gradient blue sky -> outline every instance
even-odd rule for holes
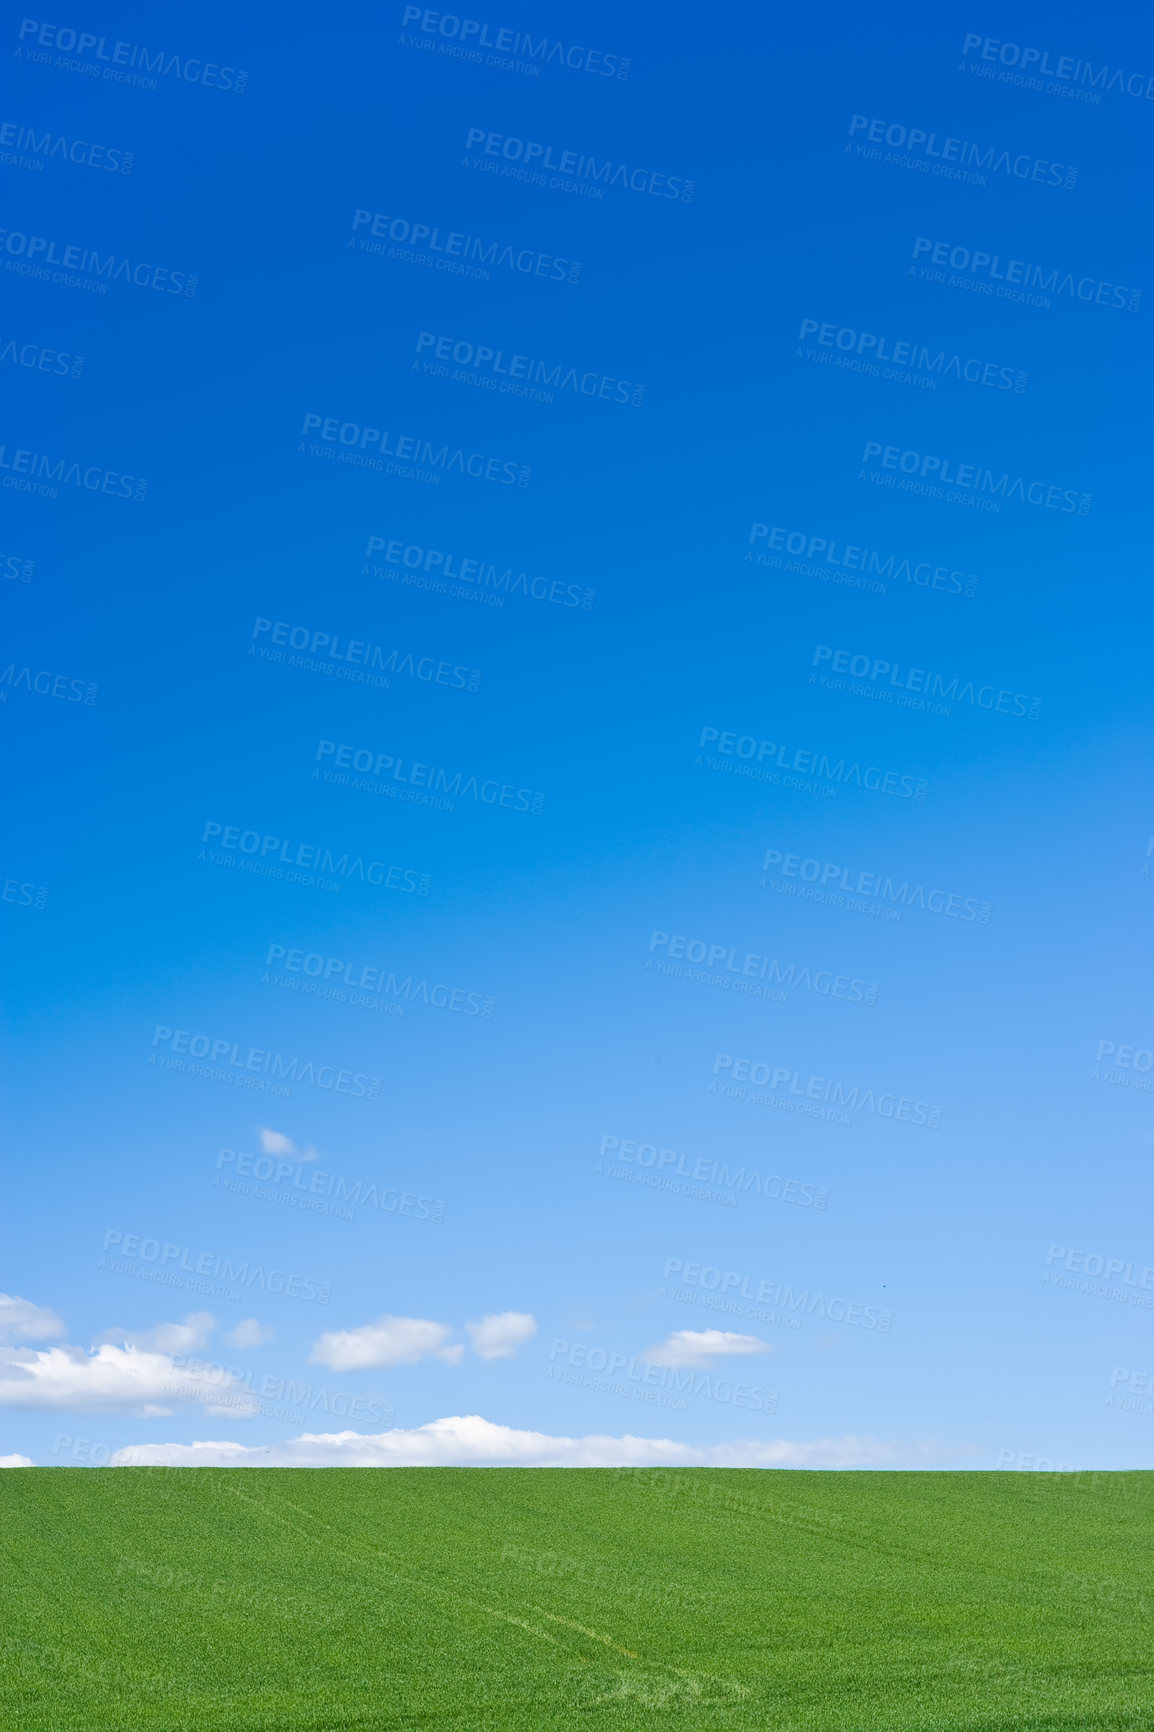
[[[1154,80],[1154,31],[1130,9],[823,7],[799,19],[676,8],[476,8],[476,21],[631,60],[627,79],[548,64],[535,78],[415,47],[401,5],[290,13],[207,8],[95,13],[84,31],[248,72],[242,95],[162,75],[154,92],[69,69],[9,22],[7,122],[136,155],[130,176],[47,156],[40,172],[5,161],[5,229],[197,276],[194,298],[113,282],[105,294],[4,270],[4,339],[86,359],[80,379],[4,357],[4,446],[149,480],[142,502],[61,485],[55,499],[5,486],[6,829],[7,1292],[52,1310],[0,1380],[6,1450],[42,1463],[205,1439],[267,1447],[344,1424],[207,1413],[202,1401],[84,1395],[93,1343],[176,1351],[157,1326],[208,1311],[182,1340],[204,1359],[387,1406],[404,1432],[456,1414],[550,1437],[638,1434],[696,1447],[780,1442],[786,1464],[1147,1466],[1153,1461],[1151,1160],[1149,951],[1146,408],[1153,271],[1142,192],[1154,103],[1107,87],[1096,105],[978,75],[979,36]],[[259,1155],[261,1126],[316,1156],[300,1168],[444,1202],[441,1221],[362,1208],[351,1222],[214,1187],[220,1148]],[[776,1392],[773,1414],[694,1394],[675,1410],[587,1386],[576,1348],[638,1359],[680,1330],[756,1335],[748,1355],[697,1350],[704,1370]],[[100,1266],[109,1232],[331,1282],[329,1302],[209,1299]],[[582,264],[575,284],[495,269],[487,282],[360,251],[351,224],[359,209]],[[935,1128],[857,1111],[841,1126],[710,1091],[718,1053],[941,1108]],[[562,392],[548,405],[421,371],[421,332],[646,386],[639,406]],[[446,472],[437,486],[311,456],[307,414],[532,467],[526,488]],[[691,203],[610,186],[599,201],[477,170],[470,128],[693,181]],[[321,740],[545,795],[539,814],[463,799],[451,813],[318,779]],[[997,514],[869,482],[871,442],[1093,496],[1087,515],[1006,499]],[[381,1080],[376,1100],[298,1082],[283,1099],[160,1066],[159,1026]],[[654,931],[876,985],[876,1004],[786,986],[782,1003],[647,969]],[[875,595],[748,557],[755,523],[979,578],[968,597],[897,580]],[[428,894],[346,881],[337,894],[213,865],[207,823],[396,865]],[[1073,189],[991,171],[983,187],[856,155],[853,115],[1079,170]],[[824,1209],[744,1193],[736,1207],[612,1177],[599,1153],[607,1136],[828,1191]],[[955,702],[943,717],[815,683],[817,646],[1036,699],[1036,720]],[[409,1002],[400,1017],[275,986],[274,945],[493,1000],[491,1017]],[[942,376],[933,390],[807,360],[804,319],[1029,375],[1022,392]],[[779,893],[767,850],[991,905],[988,924],[906,907],[899,922]],[[794,1329],[675,1300],[670,1259],[893,1314],[886,1332],[809,1315]],[[919,276],[919,237],[1126,289],[1127,308],[1056,295],[1042,308]],[[704,728],[908,777],[924,800],[839,785],[835,797],[711,770]],[[499,608],[393,581],[371,538],[479,560],[590,608],[514,594]],[[258,619],[399,651],[387,691],[252,654]],[[386,1315],[445,1325],[416,1363],[318,1364],[316,1341]],[[537,1335],[485,1359],[464,1324],[529,1313]],[[62,1342],[79,1349],[57,1394],[28,1397],[29,1363]],[[28,691],[21,668],[99,685],[93,705]],[[482,672],[477,691],[410,676],[410,656]],[[247,1317],[272,1334],[248,1349],[224,1340]]]

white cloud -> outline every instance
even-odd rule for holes
[[[241,1350],[259,1347],[273,1338],[275,1331],[269,1326],[264,1325],[254,1318],[241,1320],[224,1338],[226,1344]]]
[[[179,1367],[168,1354],[144,1349],[130,1343],[120,1347],[107,1342],[87,1352],[78,1346],[57,1346],[45,1349],[7,1348],[0,1350],[0,1405],[29,1409],[132,1411],[143,1417],[168,1417],[177,1406],[201,1405],[209,1412],[247,1419],[259,1412],[259,1405],[240,1382],[221,1369],[198,1363]]]
[[[373,1322],[350,1330],[327,1332],[321,1335],[310,1354],[310,1361],[341,1371],[415,1363],[424,1358],[435,1357],[451,1363],[458,1363],[464,1352],[463,1344],[451,1342],[452,1328],[434,1321],[385,1315]]]
[[[129,1332],[119,1327],[105,1331],[97,1339],[99,1343],[121,1344],[134,1347],[146,1352],[165,1354],[185,1354],[199,1352],[204,1348],[216,1326],[216,1318],[208,1312],[188,1313],[182,1323],[161,1323],[146,1331]]]
[[[371,1467],[440,1465],[444,1466],[595,1467],[707,1466],[752,1468],[861,1469],[904,1466],[918,1467],[951,1461],[959,1451],[929,1443],[905,1444],[852,1436],[808,1441],[748,1440],[701,1448],[667,1439],[597,1435],[574,1438],[513,1429],[474,1415],[440,1419],[413,1429],[370,1434],[347,1431],[331,1434],[305,1434],[284,1443],[252,1448],[233,1442],[139,1445],[115,1452],[108,1465]]]
[[[491,1360],[512,1356],[518,1348],[533,1338],[537,1332],[537,1324],[531,1314],[511,1312],[486,1315],[480,1323],[467,1322],[465,1326],[475,1353],[484,1359]]]
[[[29,1457],[19,1454],[0,1455],[0,1469],[30,1467],[35,1465]]]
[[[271,1154],[288,1154],[295,1153],[295,1145],[289,1137],[268,1127],[260,1127],[258,1134],[262,1151]]]
[[[774,1352],[772,1345],[755,1336],[711,1329],[701,1331],[674,1331],[663,1343],[646,1351],[642,1357],[647,1362],[659,1366],[682,1367],[706,1367],[718,1358]]]
[[[0,1293],[0,1343],[12,1343],[55,1339],[65,1332],[64,1322],[52,1308],[40,1306],[17,1296]]]
[[[318,1151],[310,1144],[306,1150],[298,1150],[292,1139],[285,1134],[267,1127],[260,1127],[258,1134],[262,1151],[268,1154],[291,1155],[302,1161],[311,1161],[318,1159]]]

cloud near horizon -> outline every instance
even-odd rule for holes
[[[519,1430],[471,1415],[443,1418],[412,1429],[369,1434],[348,1431],[326,1434],[306,1433],[278,1445],[249,1447],[233,1442],[198,1441],[191,1444],[143,1444],[119,1450],[109,1460],[108,1466],[336,1467],[443,1466],[574,1467],[733,1467],[737,1468],[866,1469],[923,1467],[952,1453],[941,1444],[893,1442],[858,1436],[804,1441],[750,1439],[702,1447],[667,1439],[593,1434],[576,1438]]]

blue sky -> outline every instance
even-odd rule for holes
[[[1067,7],[762,16],[550,8],[465,15],[349,4],[318,20],[197,8],[154,19],[124,7],[84,28],[13,22],[5,152],[4,711],[10,825],[4,846],[8,1199],[2,1453],[29,1460],[704,1460],[775,1466],[1148,1466],[1154,1243],[1148,1220],[1154,1032],[1147,991],[1150,809],[1141,418],[1152,274],[1138,179],[1154,115],[1150,29]]]

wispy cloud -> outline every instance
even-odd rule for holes
[[[349,1330],[328,1332],[321,1335],[310,1354],[310,1361],[340,1371],[418,1363],[422,1359],[435,1358],[451,1363],[458,1363],[464,1352],[463,1344],[451,1342],[453,1331],[449,1326],[430,1320],[384,1315],[372,1322]]]
[[[719,1358],[767,1353],[775,1351],[771,1344],[753,1335],[707,1329],[702,1331],[675,1331],[663,1342],[645,1352],[642,1356],[646,1362],[659,1366],[680,1367],[701,1367],[709,1365]]]
[[[216,1318],[208,1312],[188,1313],[181,1323],[162,1322],[145,1331],[130,1332],[118,1327],[107,1330],[97,1337],[97,1342],[132,1346],[147,1352],[166,1354],[184,1354],[200,1352],[205,1346],[216,1326]]]
[[[291,1156],[300,1161],[312,1161],[318,1159],[318,1151],[310,1144],[305,1150],[300,1150],[289,1136],[268,1127],[261,1127],[258,1132],[262,1153]]]
[[[275,1331],[254,1318],[249,1318],[243,1320],[224,1336],[225,1343],[239,1350],[252,1349],[263,1345],[274,1337]]]
[[[65,1323],[54,1310],[13,1295],[0,1293],[0,1343],[14,1343],[57,1339],[65,1333]]]
[[[503,1313],[486,1315],[479,1323],[467,1322],[465,1326],[474,1352],[484,1359],[489,1360],[511,1357],[519,1347],[531,1340],[537,1334],[537,1323],[531,1314],[510,1311]]]

